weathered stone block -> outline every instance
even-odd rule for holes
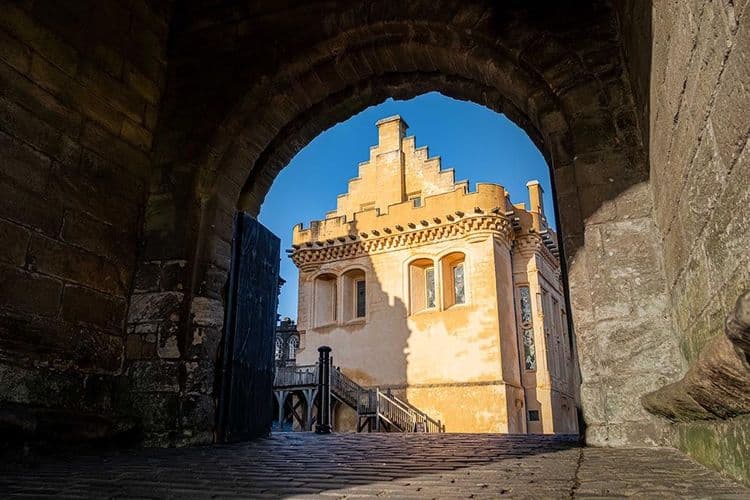
[[[678,376],[681,362],[675,343],[669,341],[672,334],[668,324],[660,317],[645,317],[637,320],[627,319],[600,321],[596,325],[594,334],[598,341],[601,353],[606,353],[606,362],[602,361],[602,371],[610,376],[619,375],[625,377],[628,384],[620,386],[623,391],[627,387],[634,386],[634,379],[645,378],[644,373],[649,374],[657,373],[673,377]],[[639,387],[633,387],[632,391],[639,391]]]
[[[161,273],[161,264],[157,262],[139,262],[134,278],[134,290],[137,292],[152,292],[159,291],[159,285]]]
[[[187,347],[187,359],[196,360],[214,360],[218,359],[218,350],[223,334],[223,330],[217,328],[203,327],[194,327],[192,333],[191,339]]]
[[[79,70],[76,76],[79,81],[92,93],[105,99],[108,104],[131,120],[137,123],[141,123],[143,116],[143,111],[145,104],[145,100],[128,86],[118,79],[116,79],[106,73],[101,71],[97,66],[88,60],[83,60],[79,66]]]
[[[104,292],[121,296],[125,291],[125,286],[121,281],[117,268],[111,263],[93,254],[83,251],[76,247],[47,238],[35,235],[29,248],[28,259],[30,267],[44,273],[91,287]]]
[[[689,248],[684,233],[684,225],[678,216],[670,226],[668,231],[663,239],[663,255],[666,279],[669,285],[673,285],[676,281],[686,263],[689,256],[687,253]]]
[[[91,252],[116,262],[129,264],[134,260],[135,246],[134,242],[135,238],[133,234],[126,232],[124,228],[114,226],[100,221],[83,212],[68,212],[65,216],[62,229],[62,239],[67,242],[86,249]]]
[[[29,48],[10,36],[4,31],[0,29],[0,58],[22,73],[26,73],[30,66],[31,53]]]
[[[687,331],[691,322],[702,312],[709,300],[709,289],[707,257],[704,250],[700,245],[693,249],[692,256],[672,289],[672,295],[673,315],[677,321],[678,335],[683,334]]]
[[[16,266],[21,267],[25,264],[26,253],[30,237],[29,232],[24,228],[11,222],[0,219],[0,239],[3,243],[0,247],[0,261]]]
[[[170,362],[158,360],[152,361],[133,361],[127,369],[127,375],[129,379],[132,390],[136,392],[177,392],[179,389],[178,374],[179,366],[177,362]]]
[[[128,323],[151,322],[161,322],[174,316],[179,318],[184,298],[184,294],[179,292],[158,292],[152,293],[134,294],[131,299],[130,307],[128,315]]]
[[[149,434],[157,434],[161,431],[167,431],[177,429],[180,402],[178,395],[169,393],[146,393],[139,396],[135,411],[143,427],[149,430]],[[169,443],[169,439],[155,441],[150,444],[163,447]],[[148,445],[149,441],[145,443]]]
[[[728,169],[719,156],[712,126],[709,122],[705,129],[702,140],[686,179],[685,184],[680,196],[678,211],[687,241],[695,241],[710,218],[714,209],[726,186]]]
[[[180,358],[180,352],[177,335],[178,329],[176,325],[164,324],[160,329],[158,337],[158,342],[157,353],[159,358],[164,359],[176,359]]]
[[[5,96],[15,102],[20,103],[58,131],[65,132],[75,136],[80,127],[82,120],[80,113],[65,106],[50,93],[25,77],[6,64],[0,62],[0,80]]]
[[[27,272],[17,268],[6,266],[0,266],[0,302],[4,308],[9,308],[16,311],[46,316],[53,316],[57,314],[60,302],[62,290],[62,283],[54,279]]]
[[[186,378],[185,385],[185,391],[192,393],[197,393],[206,396],[211,396],[213,390],[215,366],[212,362],[206,362],[206,360],[202,360],[198,362],[189,362],[185,363]]]
[[[59,161],[65,165],[71,165],[76,163],[80,157],[80,147],[74,139],[52,127],[32,113],[4,97],[0,96],[0,121],[2,128],[15,137],[28,143],[39,149],[49,156]]]
[[[733,165],[740,153],[747,139],[750,126],[747,122],[745,110],[750,106],[750,90],[747,85],[750,80],[750,22],[747,17],[743,16],[736,34],[731,52],[725,64],[725,68],[719,85],[716,91],[715,103],[710,118],[714,128],[719,152],[724,163],[728,166]]]
[[[210,327],[216,329],[221,329],[223,325],[224,315],[224,305],[222,301],[200,297],[195,297],[191,303],[191,313],[194,325],[202,327]]]
[[[122,333],[123,324],[127,305],[125,299],[105,294],[86,288],[66,284],[63,294],[62,303],[62,315],[64,319],[73,323],[90,323],[108,329],[112,329],[118,334]]]
[[[188,278],[187,273],[186,261],[181,260],[179,261],[169,261],[162,264],[160,286],[163,291],[179,291],[186,288]]]
[[[207,394],[192,394],[182,401],[181,408],[181,423],[183,428],[188,429],[196,429],[201,431],[212,430],[215,419],[215,413],[213,398]]]
[[[128,120],[124,120],[120,134],[122,138],[132,145],[146,151],[150,150],[152,142],[152,134],[146,129]]]
[[[708,260],[710,281],[712,290],[718,290],[729,280],[743,262],[747,262],[747,249],[750,244],[750,192],[747,188],[750,177],[750,148],[746,147],[741,159],[736,164],[727,182],[727,187],[723,198],[717,205],[713,213],[713,217],[706,229],[705,247]]]
[[[20,6],[8,5],[5,9],[0,25],[19,39],[29,44],[32,48],[57,64],[61,68],[71,74],[75,72],[79,57],[76,50],[51,32],[40,25],[26,12]]]
[[[676,442],[677,447],[687,453],[697,461],[715,469],[722,470],[731,476],[750,485],[750,456],[743,451],[750,449],[750,415],[729,420],[717,422],[694,422],[684,423],[677,426],[678,438]]]
[[[31,68],[31,76],[36,83],[54,95],[65,105],[78,110],[87,117],[114,133],[118,133],[122,125],[123,116],[108,103],[96,95],[71,77],[37,54],[33,54]]]
[[[121,125],[114,131],[109,132],[101,128],[90,122],[87,122],[84,127],[81,139],[83,145],[92,149],[108,160],[124,168],[131,174],[137,178],[143,180],[147,179],[149,173],[149,160],[147,154],[116,136],[121,132]]]
[[[0,148],[3,152],[3,174],[17,183],[35,192],[42,192],[46,186],[51,162],[49,158],[6,134],[0,131]]]

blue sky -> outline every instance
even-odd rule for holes
[[[456,181],[468,179],[473,191],[477,182],[491,182],[503,185],[510,192],[513,203],[527,201],[526,181],[533,179],[539,180],[545,192],[544,204],[548,221],[555,226],[548,167],[542,155],[523,130],[502,115],[476,104],[452,99],[437,93],[430,93],[405,101],[388,100],[380,105],[371,107],[322,133],[300,151],[277,177],[262,206],[259,221],[282,239],[281,275],[287,282],[282,289],[279,305],[279,315],[297,319],[297,269],[283,250],[291,247],[292,226],[301,222],[307,227],[310,220],[322,219],[328,211],[335,209],[337,195],[346,192],[348,180],[356,176],[358,163],[368,160],[370,146],[377,144],[376,120],[399,113],[409,126],[406,134],[416,136],[416,147],[429,146],[430,156],[441,156],[442,169],[455,168]]]

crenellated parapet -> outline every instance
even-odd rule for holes
[[[502,213],[513,211],[513,207],[509,202],[506,190],[498,184],[478,184],[475,192],[467,192],[466,187],[461,186],[452,191],[423,198],[418,208],[411,200],[390,205],[385,213],[375,210],[367,210],[355,213],[351,221],[345,216],[338,216],[310,222],[310,227],[306,229],[300,224],[293,228],[293,247],[301,247],[309,244],[320,245],[327,242],[352,240],[411,230],[453,222],[461,218],[466,214],[477,213],[476,208],[483,212]]]
[[[513,233],[511,220],[508,214],[497,213],[476,207],[472,214],[461,211],[447,214],[441,218],[434,218],[431,222],[425,219],[417,222],[385,228],[381,231],[373,230],[349,237],[330,239],[324,241],[308,242],[300,246],[296,244],[292,251],[291,257],[295,264],[303,270],[306,266],[407,248],[412,248],[440,241],[474,236],[481,237],[495,236],[508,243]]]

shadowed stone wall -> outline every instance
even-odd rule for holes
[[[168,9],[143,0],[128,2],[2,2],[0,9],[0,274],[0,392],[5,408],[24,404],[24,411],[33,410],[27,424],[43,433],[46,409],[110,413],[113,409],[113,376],[121,372],[125,341],[123,330],[141,229],[150,171],[149,156],[165,74]],[[75,419],[66,424],[75,429]]]
[[[734,307],[739,295],[750,287],[750,151],[748,147],[750,99],[750,10],[746,1],[673,1],[654,3],[652,28],[653,42],[651,81],[651,171],[656,221],[662,240],[665,268],[675,331],[682,354],[690,365],[695,364],[703,350],[722,336],[724,320]],[[700,460],[728,471],[750,483],[750,424],[747,419],[738,417],[734,420],[679,424],[678,445]]]
[[[193,293],[218,311],[223,310],[221,292],[227,270],[231,215],[237,206],[256,214],[275,176],[299,149],[328,127],[389,96],[407,98],[432,90],[479,103],[507,115],[528,132],[550,163],[571,286],[572,309],[582,364],[584,413],[590,443],[606,445],[667,443],[666,422],[645,412],[638,401],[641,395],[679,377],[682,361],[670,327],[668,301],[648,182],[648,167],[615,13],[609,4],[549,7],[496,6],[484,2],[452,4],[443,11],[425,3],[366,3],[342,9],[320,4],[267,10],[262,18],[254,8],[228,2],[212,5],[185,3],[175,14],[171,75],[163,107],[164,141],[158,140],[158,167],[177,187],[193,182],[193,192],[172,189],[153,199],[158,252],[170,259],[186,259]],[[182,346],[192,343],[194,326],[187,325]],[[178,242],[196,240],[187,256]],[[190,322],[189,305],[183,303],[181,321]],[[185,207],[191,208],[189,218],[180,220]],[[268,48],[269,29],[276,43]],[[173,234],[166,228],[188,226]],[[197,203],[184,193],[198,195]]]
[[[582,372],[582,401],[590,444],[664,444],[675,438],[695,454],[716,442],[713,464],[726,468],[747,421],[674,427],[642,410],[640,396],[678,378],[713,336],[748,278],[748,67],[747,1],[656,1],[653,10],[633,0],[534,5],[521,2],[359,2],[347,5],[324,2],[290,6],[263,2],[177,1],[171,14],[162,4],[136,1],[64,2],[4,2],[0,17],[0,233],[5,244],[0,249],[0,386],[4,409],[17,405],[108,413],[133,407],[155,443],[211,442],[213,421],[213,369],[221,333],[233,214],[238,207],[256,214],[278,171],[319,132],[388,97],[407,98],[434,90],[502,112],[527,131],[549,161],[571,289],[572,312]]]

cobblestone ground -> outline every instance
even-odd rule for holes
[[[305,497],[349,498],[376,496],[406,498],[551,498],[632,496],[658,498],[706,497],[717,498],[750,498],[750,491],[701,466],[680,452],[669,449],[633,449],[627,450],[580,448],[573,442],[546,437],[443,434],[339,434],[323,436],[307,433],[287,433],[249,443],[199,448],[134,450],[126,452],[50,457],[32,466],[5,466],[0,475],[0,497],[113,498],[250,498]]]

